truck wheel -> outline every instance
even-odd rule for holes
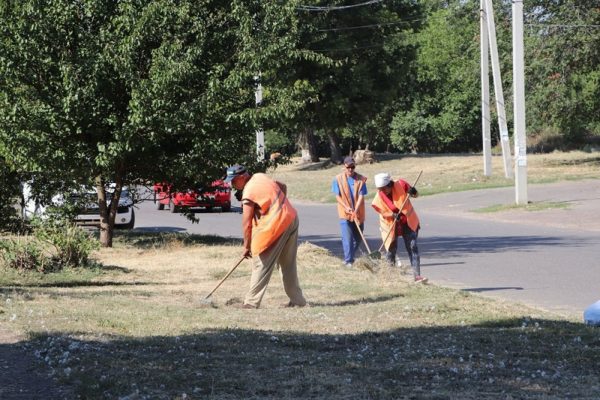
[[[179,210],[177,206],[175,204],[172,198],[169,201],[170,212],[173,213],[177,213]]]
[[[134,229],[135,221],[135,213],[133,209],[132,210],[131,215],[131,219],[129,223],[125,225],[124,224],[124,229]]]
[[[222,212],[229,212],[231,209],[231,204],[229,203],[222,206]]]
[[[157,207],[157,210],[164,210],[165,205],[159,201],[157,203],[156,209]]]

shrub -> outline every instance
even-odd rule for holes
[[[99,248],[99,244],[85,231],[70,222],[58,220],[35,220],[33,224],[33,236],[21,237],[17,239],[6,239],[0,242],[0,255],[5,267],[20,270],[25,270],[43,272],[55,272],[71,267],[86,267],[91,265],[90,255],[93,250]]]
[[[7,239],[0,241],[0,254],[4,265],[9,268],[20,270],[36,270],[34,271],[44,272],[50,261],[44,254],[43,249],[37,241],[26,238],[20,238],[18,239]]]
[[[37,224],[34,229],[34,235],[39,241],[47,243],[53,247],[52,258],[53,263],[57,269],[62,269],[66,267],[84,267],[90,264],[90,257],[91,252],[99,247],[98,242],[91,237],[89,233],[69,221],[50,219]]]

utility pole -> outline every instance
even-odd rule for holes
[[[265,160],[265,151],[264,132],[262,128],[263,127],[259,127],[256,132],[256,143],[257,159],[259,162]],[[259,107],[262,102],[262,87],[260,79],[261,75],[260,73],[254,77],[257,84],[255,91],[255,104],[257,108]]]
[[[510,144],[507,125],[505,107],[500,70],[499,60],[497,46],[495,25],[493,8],[491,0],[485,0],[484,2],[487,19],[488,32],[491,57],[494,88],[498,116],[498,120],[505,173],[506,178],[513,178],[513,173],[511,166],[511,157]]]
[[[524,50],[523,27],[523,0],[513,0],[512,4],[513,30],[513,80],[514,102],[514,119],[515,173],[515,187],[516,203],[520,205],[528,203],[527,188],[527,165],[526,142],[525,90],[524,87]]]
[[[491,176],[492,167],[491,158],[491,129],[490,106],[489,102],[490,98],[489,85],[489,51],[487,18],[484,0],[480,0],[480,60],[481,82],[481,93],[482,139],[484,172],[484,176]]]

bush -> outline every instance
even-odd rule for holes
[[[47,220],[36,225],[34,229],[34,235],[39,241],[47,243],[53,247],[52,258],[53,263],[57,269],[62,269],[66,267],[84,267],[90,264],[90,255],[92,251],[99,248],[98,242],[91,237],[89,233],[69,221],[63,220]]]
[[[33,270],[41,272],[44,272],[46,267],[49,262],[38,242],[27,238],[21,238],[17,239],[7,239],[0,242],[0,252],[2,261],[6,267],[19,270]]]
[[[12,269],[45,272],[52,272],[59,271],[65,268],[86,267],[92,264],[90,257],[91,252],[99,247],[98,242],[82,229],[69,222],[57,220],[50,220],[46,221],[34,221],[33,236],[21,237],[17,239],[7,239],[0,242],[0,253],[4,266]]]

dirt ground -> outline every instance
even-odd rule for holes
[[[69,390],[61,386],[51,378],[41,372],[36,359],[31,353],[24,348],[24,343],[22,339],[0,326],[0,399],[5,400],[50,400],[71,399],[73,398]]]

